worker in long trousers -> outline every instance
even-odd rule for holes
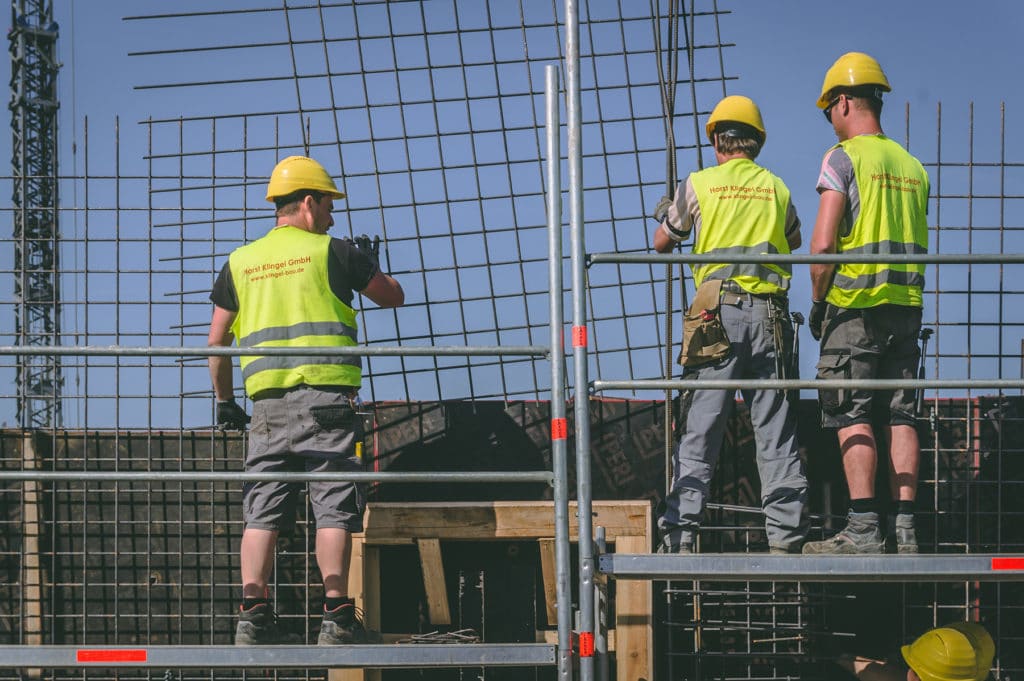
[[[220,273],[210,296],[214,306],[208,341],[211,347],[228,346],[236,339],[244,347],[351,347],[357,345],[358,329],[353,301],[355,291],[384,308],[404,304],[402,285],[380,269],[378,238],[335,239],[329,236],[334,201],[345,198],[323,166],[308,157],[291,156],[275,165],[265,198],[275,205],[276,224],[266,235],[233,251]],[[361,472],[364,425],[356,408],[362,373],[360,356],[343,354],[324,356],[245,355],[239,360],[246,391],[254,406],[244,470],[256,472]],[[279,533],[291,529],[302,485],[277,481],[245,484],[243,494],[244,529],[241,544],[242,601],[234,640],[236,645],[298,642],[281,629],[267,593]],[[325,591],[318,645],[366,642],[367,635],[348,589],[352,533],[361,531],[366,498],[361,485],[350,482],[310,482],[309,496],[316,522],[316,556]],[[225,428],[243,429],[250,419],[235,401],[231,358],[227,356],[210,356],[209,366],[217,403],[217,422]]]
[[[927,204],[930,180],[921,163],[896,142],[884,136],[880,121],[883,93],[892,89],[879,63],[866,53],[845,53],[827,70],[818,102],[839,141],[824,157],[818,182],[819,207],[810,246],[811,254],[924,254],[928,249]],[[847,527],[831,538],[805,544],[804,554],[868,554],[884,552],[887,536],[890,550],[909,555],[918,551],[913,515],[920,456],[914,389],[873,392],[853,386],[818,390],[823,427],[836,429],[850,498]],[[813,303],[808,326],[821,347],[816,376],[822,379],[915,379],[920,355],[917,342],[922,320],[923,264],[854,263],[810,265]],[[875,499],[875,481],[879,450],[872,423],[882,413],[889,471],[891,505]],[[888,531],[883,538],[879,514],[888,512]]]
[[[995,654],[995,643],[984,626],[976,622],[958,621],[927,631],[910,644],[902,646],[898,652],[885,660],[846,654],[839,656],[836,663],[859,681],[986,681],[989,677]]]
[[[677,429],[680,435],[673,459],[673,481],[658,522],[660,533],[659,552],[690,553],[697,537],[728,420],[734,408],[735,391],[699,389],[700,380],[781,378],[793,340],[787,296],[791,274],[789,264],[703,264],[692,266],[696,294],[684,320],[683,346],[679,360],[694,388],[685,394]],[[717,103],[706,124],[706,134],[714,149],[718,165],[690,174],[671,199],[665,196],[654,213],[659,225],[654,235],[654,248],[663,254],[694,233],[694,254],[788,254],[801,243],[800,223],[784,182],[754,162],[767,138],[759,107],[747,97],[729,96]],[[769,550],[773,553],[799,553],[807,531],[806,513],[807,481],[798,451],[795,413],[782,390],[743,389],[742,395],[749,407],[754,430]]]

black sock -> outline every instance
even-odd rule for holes
[[[855,513],[859,513],[878,512],[878,505],[875,498],[867,498],[863,499],[850,499],[850,510]]]
[[[243,598],[242,608],[245,610],[250,610],[255,607],[259,605],[264,605],[268,604],[268,600],[265,598]]]
[[[326,597],[324,601],[324,610],[331,611],[335,610],[343,605],[350,604],[354,604],[353,600],[347,597]]]
[[[913,501],[899,500],[901,501],[896,502],[896,510],[897,514],[913,515],[915,502]]]

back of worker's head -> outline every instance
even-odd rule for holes
[[[719,153],[727,155],[742,153],[752,159],[757,157],[766,139],[766,132],[759,108],[752,100],[746,97],[734,95],[723,98],[716,106],[709,117],[706,127],[706,132],[708,139]]]
[[[995,642],[985,627],[976,622],[956,621],[945,626],[959,631],[967,637],[975,651],[977,664],[975,681],[983,681],[988,677],[995,655]]]
[[[850,52],[839,57],[826,73],[817,103],[818,109],[828,109],[841,94],[851,99],[852,107],[869,110],[877,116],[881,114],[883,93],[892,91],[887,78],[878,61],[869,55],[858,52]]]
[[[339,191],[333,180],[323,166],[311,158],[299,156],[290,156],[277,163],[272,172],[267,189],[266,200],[274,203],[279,216],[294,213],[294,205],[308,195],[313,195],[317,200],[324,195],[337,199],[345,198],[345,194]]]
[[[974,646],[964,633],[949,627],[941,627],[926,632],[912,643],[902,647],[901,652],[906,663],[921,681],[977,681],[978,658]]]

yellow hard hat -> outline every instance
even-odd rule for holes
[[[974,647],[966,635],[955,629],[948,627],[941,627],[926,632],[911,644],[902,647],[901,651],[905,660],[912,670],[924,681],[976,681],[978,659]]]
[[[977,660],[976,681],[983,681],[987,677],[992,665],[995,654],[995,645],[991,636],[984,626],[976,622],[958,621],[945,625],[949,628],[959,631],[967,637],[975,651]]]
[[[760,133],[762,145],[766,139],[766,132],[759,108],[749,97],[734,95],[725,97],[716,105],[709,118],[706,127],[706,133],[709,141],[713,141],[712,136],[714,132],[716,125],[722,122],[736,122],[745,124],[754,128]]]
[[[891,87],[879,63],[872,56],[859,52],[850,52],[839,57],[826,73],[823,84],[821,93],[817,102],[818,108],[823,109],[828,107],[830,100],[830,93],[836,88],[843,87],[848,88],[873,85],[886,92],[891,91]]]
[[[338,190],[334,182],[323,166],[311,158],[300,156],[291,156],[281,161],[274,167],[268,184],[266,200],[273,203],[276,198],[286,196],[299,190],[312,190],[328,195],[335,199],[345,198],[346,195]]]

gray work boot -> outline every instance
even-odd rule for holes
[[[350,599],[334,610],[324,610],[322,621],[317,643],[321,646],[374,643],[364,626],[362,619],[362,612],[354,605],[354,601]]]
[[[786,546],[770,546],[769,551],[769,555],[786,555],[801,554],[803,542],[797,542]]]
[[[888,553],[909,554],[918,554],[918,549],[913,514],[897,514],[888,516],[887,523],[886,547]]]
[[[283,631],[278,622],[277,615],[268,603],[261,603],[247,610],[240,608],[234,641],[235,646],[299,644],[303,642],[298,635]]]
[[[836,535],[826,540],[804,543],[802,554],[823,555],[841,555],[874,554],[883,553],[884,543],[880,530],[878,513],[873,512],[863,513],[855,513],[851,511],[848,515],[848,523],[846,528]]]
[[[674,532],[669,532],[663,535],[656,548],[656,553],[661,554],[693,554],[692,543],[688,538],[683,536],[679,531]]]

